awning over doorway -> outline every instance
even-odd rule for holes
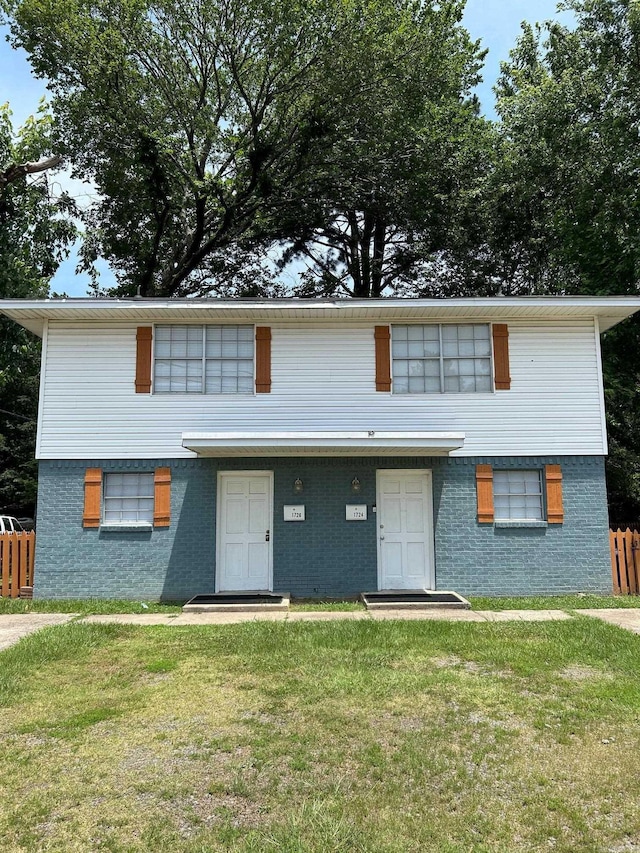
[[[210,457],[231,456],[439,456],[444,456],[463,447],[465,436],[463,432],[397,431],[372,431],[293,432],[206,432],[182,433],[182,446],[202,456]]]

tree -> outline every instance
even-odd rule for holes
[[[502,286],[512,292],[544,292],[637,295],[640,291],[640,152],[637,138],[640,125],[640,4],[635,0],[572,0],[563,5],[577,16],[575,29],[550,23],[541,28],[524,27],[523,34],[502,72],[497,89],[501,129],[501,152],[486,201],[490,210],[489,248],[493,265],[501,257],[512,261],[504,267]],[[640,406],[638,395],[640,372],[640,322],[634,319],[604,335],[603,354],[611,449],[608,469],[612,518],[623,521],[640,516]]]
[[[70,216],[73,212],[73,204],[67,196],[53,199],[42,171],[50,166],[50,116],[42,109],[36,118],[30,118],[15,136],[13,132],[8,105],[0,106],[0,298],[44,297],[48,296],[48,283],[77,233]],[[36,494],[36,467],[34,456],[38,398],[39,344],[30,334],[5,318],[0,318],[0,510],[12,513],[33,512]],[[27,180],[27,176],[34,174],[40,177]]]
[[[304,295],[348,295],[363,298],[406,292],[414,293],[430,279],[434,264],[458,249],[466,211],[474,200],[487,167],[492,127],[478,115],[478,104],[471,96],[485,54],[460,25],[464,3],[456,2],[437,7],[419,3],[387,9],[385,21],[365,22],[364,38],[341,58],[340,77],[351,80],[353,88],[359,92],[358,111],[341,116],[330,162],[304,191],[307,215],[291,225],[293,240],[282,261],[298,258],[306,262]],[[372,26],[385,28],[388,37],[379,45]],[[443,276],[429,286],[444,287]]]
[[[376,295],[393,279],[409,280],[424,254],[445,248],[453,230],[443,223],[455,217],[459,197],[473,189],[474,159],[467,150],[480,121],[467,100],[483,56],[459,24],[464,0],[309,0],[95,0],[4,0],[11,13],[14,43],[26,49],[36,73],[49,78],[57,124],[57,145],[79,176],[95,182],[101,198],[86,214],[85,264],[102,254],[117,272],[118,292],[148,295],[181,295],[210,292],[226,268],[239,269],[237,259],[289,242],[294,245],[284,261],[326,241],[329,250],[317,266],[334,290],[348,276],[357,295]]]
[[[515,218],[524,226],[522,237],[527,250],[521,253],[523,273],[535,286],[551,268],[559,278],[562,291],[634,293],[638,283],[640,248],[640,210],[637,193],[637,177],[640,161],[636,132],[640,118],[640,66],[637,59],[640,48],[640,6],[632,0],[573,0],[565,5],[575,13],[578,23],[574,30],[552,23],[535,30],[527,25],[497,85],[498,111],[502,120],[503,156],[495,178],[503,194],[498,200],[505,212],[501,225],[512,224]]]

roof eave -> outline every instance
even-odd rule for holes
[[[214,319],[243,322],[280,321],[287,322],[377,320],[384,322],[399,322],[410,320],[478,318],[484,321],[518,319],[584,319],[597,317],[601,331],[605,331],[640,310],[640,297],[466,297],[450,299],[415,299],[327,300],[286,299],[266,300],[173,299],[98,299],[94,298],[27,300],[0,300],[0,311],[35,334],[42,336],[46,320],[88,322],[112,321],[167,322]]]

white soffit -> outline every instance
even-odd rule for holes
[[[369,455],[400,456],[409,455],[444,456],[463,447],[465,434],[460,432],[382,432],[373,431],[305,432],[202,432],[182,434],[182,446],[202,456],[212,457],[219,456],[365,456]]]
[[[598,317],[601,331],[605,331],[640,309],[640,297],[497,297],[441,299],[318,299],[310,300],[293,298],[266,300],[241,299],[233,300],[185,298],[165,299],[103,299],[89,298],[33,300],[0,300],[0,312],[41,336],[45,321],[97,323],[130,322],[141,323],[166,322],[234,322],[257,323],[345,322],[476,321],[541,320],[554,321],[591,319]]]

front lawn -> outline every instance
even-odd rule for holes
[[[640,849],[640,677],[640,638],[584,616],[567,622],[491,624],[415,622],[254,623],[220,627],[137,627],[75,623],[41,631],[0,655],[0,790],[0,835],[3,851],[78,851],[210,853],[352,853],[573,851],[631,851]]]

